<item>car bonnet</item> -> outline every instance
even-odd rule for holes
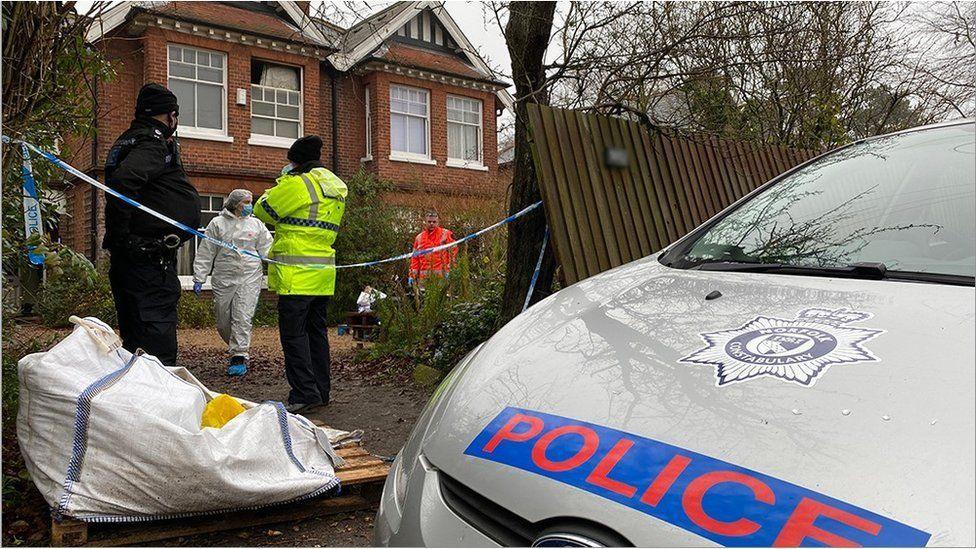
[[[773,489],[799,501],[807,489],[924,532],[929,545],[971,545],[974,541],[974,364],[974,288],[947,285],[669,269],[651,257],[607,272],[560,291],[509,323],[482,347],[437,411],[422,447],[426,457],[437,468],[479,494],[534,523],[557,517],[579,517],[605,524],[638,545],[703,544],[702,537],[727,545],[741,538],[712,536],[683,517],[672,517],[592,487],[583,476],[542,471],[530,449],[541,437],[500,436],[493,446],[506,452],[486,452],[486,444],[514,412],[586,427],[602,437],[622,437],[715,460],[712,470],[742,468],[794,488]],[[713,501],[711,514],[731,523],[763,509],[728,509]],[[605,476],[628,479],[628,469],[653,466],[624,458]],[[576,464],[573,470],[592,471],[607,456],[607,446]],[[743,544],[764,544],[774,538],[743,537]],[[513,457],[524,446],[524,465]]]

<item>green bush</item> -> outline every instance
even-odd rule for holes
[[[276,327],[278,324],[277,301],[271,298],[263,298],[259,300],[252,323],[254,327]]]
[[[100,274],[86,257],[65,247],[58,251],[60,270],[55,273],[49,273],[45,282],[37,293],[34,308],[44,324],[50,327],[64,327],[70,325],[68,318],[73,315],[81,317],[94,316],[114,326],[117,321],[111,289],[107,276]]]
[[[213,299],[205,297],[198,297],[192,292],[184,291],[181,294],[177,310],[178,328],[206,328],[215,326],[215,318],[213,308]]]
[[[341,227],[335,245],[338,264],[359,263],[394,256],[409,251],[413,236],[402,221],[400,212],[381,198],[383,194],[393,190],[392,183],[375,179],[371,174],[362,171],[345,181],[350,190]],[[340,269],[337,273],[336,290],[329,307],[329,318],[332,323],[342,322],[346,313],[356,309],[356,300],[366,284],[383,290],[385,294],[398,277],[406,277],[406,262],[395,262],[366,268]]]

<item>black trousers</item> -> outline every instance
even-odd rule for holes
[[[280,295],[278,301],[278,315],[280,338],[284,354],[286,375],[291,388],[288,399],[289,404],[328,404],[330,391],[330,371],[331,363],[326,320],[329,297],[323,296]]]
[[[181,292],[181,288],[177,274],[175,254],[167,258],[134,257],[122,250],[111,252],[109,275],[123,346],[132,353],[139,348],[156,357],[165,365],[175,366],[177,357],[177,307]]]

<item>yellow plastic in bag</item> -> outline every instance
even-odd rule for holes
[[[202,428],[206,427],[221,428],[232,419],[241,413],[246,409],[234,398],[226,394],[220,394],[209,402],[203,411],[201,425]]]

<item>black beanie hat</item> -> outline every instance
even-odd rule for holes
[[[317,135],[309,135],[301,138],[295,141],[290,148],[287,155],[288,160],[296,164],[300,164],[314,160],[320,160],[323,142]]]
[[[150,116],[179,111],[178,104],[176,96],[164,86],[154,83],[150,83],[143,86],[140,90],[137,97],[135,111],[135,116]]]

